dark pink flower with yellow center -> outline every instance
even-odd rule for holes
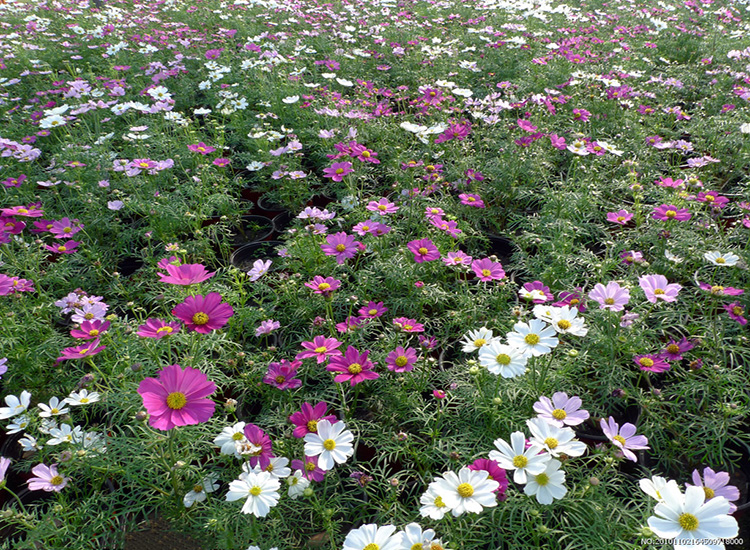
[[[341,281],[330,277],[323,278],[322,276],[315,276],[312,280],[305,283],[305,286],[311,289],[316,293],[325,296],[329,295],[340,287]]]
[[[169,274],[157,273],[163,283],[186,286],[199,283],[207,280],[213,276],[216,272],[208,272],[205,266],[201,264],[190,264],[174,265],[168,262],[164,267]]]
[[[629,213],[625,210],[621,210],[616,212],[607,212],[607,221],[622,225],[626,225],[633,218],[633,214]]]
[[[65,348],[64,349],[61,356],[57,358],[56,363],[65,360],[71,360],[80,359],[97,354],[106,348],[106,346],[99,346],[100,343],[98,338],[94,340],[78,346]]]
[[[400,208],[386,198],[382,198],[378,201],[370,201],[366,207],[367,210],[374,212],[382,216],[387,214],[391,214],[397,212]]]
[[[71,254],[77,251],[78,246],[82,243],[71,240],[69,240],[64,243],[60,244],[56,244],[52,246],[48,245],[44,245],[44,248],[53,253],[58,254]]]
[[[369,318],[375,318],[381,316],[389,310],[384,306],[383,302],[377,302],[370,301],[367,305],[360,308],[358,312],[361,316]]]
[[[158,373],[158,378],[147,378],[140,382],[137,392],[142,396],[144,406],[149,414],[149,423],[152,427],[164,431],[170,430],[177,426],[193,425],[208,421],[215,412],[215,403],[207,397],[216,391],[216,385],[207,379],[207,376],[197,369],[190,367],[183,368],[176,364],[167,366]]]
[[[661,353],[660,357],[668,361],[678,361],[682,359],[684,353],[694,348],[694,344],[685,337],[679,342],[672,340],[669,343]]]
[[[657,373],[664,372],[670,369],[670,365],[658,355],[638,355],[633,358],[633,361],[639,366],[640,370],[645,371],[655,372]]]
[[[353,172],[352,163],[350,162],[342,162],[338,163],[333,163],[331,167],[325,168],[323,172],[325,177],[331,178],[334,182],[341,182],[345,176],[352,172]]]
[[[402,317],[392,319],[393,325],[405,332],[411,332],[415,333],[424,332],[424,325],[415,321],[417,320]]]
[[[459,197],[461,204],[478,208],[485,208],[485,204],[479,195],[466,193],[461,193]]]
[[[149,318],[144,325],[139,326],[136,334],[140,337],[145,338],[161,339],[179,332],[181,327],[178,322],[172,322],[168,323],[160,319],[154,318]]]
[[[414,261],[418,263],[423,263],[423,262],[436,260],[441,257],[440,253],[435,245],[428,239],[420,239],[411,241],[407,244],[407,248],[414,254]]]
[[[337,349],[342,343],[334,338],[327,338],[321,335],[314,337],[313,341],[302,342],[302,346],[305,350],[296,355],[295,359],[302,359],[314,357],[317,359],[317,363],[321,363],[325,361],[327,357],[339,356],[343,353]]]
[[[289,362],[288,360],[283,360],[279,363],[274,362],[270,363],[265,376],[263,382],[282,390],[291,389],[296,389],[302,385],[302,380],[295,378],[298,369],[301,365],[300,361]]]
[[[494,280],[500,280],[505,278],[505,273],[500,262],[494,262],[488,258],[483,258],[485,259],[474,260],[471,265],[473,271],[480,280],[486,282]]]
[[[326,415],[328,405],[324,402],[318,402],[314,407],[306,402],[301,405],[301,410],[296,412],[289,416],[289,421],[296,425],[292,435],[297,438],[302,438],[309,433],[317,433],[317,425],[319,421],[324,419],[333,424],[339,420],[333,415]]]
[[[260,464],[260,468],[265,470],[270,465],[270,459],[274,457],[272,449],[272,443],[269,436],[259,427],[253,424],[247,424],[244,429],[245,436],[248,443],[247,448],[240,450],[240,454],[247,458],[252,468]]]
[[[715,208],[721,208],[725,206],[729,201],[729,199],[725,197],[720,195],[715,191],[708,191],[704,192],[699,192],[696,198],[696,200],[700,202],[704,202]]]
[[[726,310],[730,317],[732,319],[736,321],[743,326],[747,324],[747,319],[744,317],[746,309],[738,302],[734,302],[729,304],[721,306]]]
[[[12,216],[35,217],[42,217],[44,212],[37,207],[42,203],[35,203],[24,206],[18,206],[10,208],[5,208],[0,211],[0,215],[12,217]]]
[[[324,470],[318,466],[318,456],[305,456],[305,461],[295,460],[292,461],[291,466],[293,470],[300,470],[305,478],[312,481],[322,482],[325,478],[326,470]]]
[[[652,214],[652,218],[659,220],[666,221],[670,220],[683,221],[689,220],[692,216],[688,209],[681,209],[673,205],[662,205],[656,208],[655,208]]]
[[[354,346],[349,346],[345,354],[342,356],[333,357],[326,368],[327,371],[339,373],[334,377],[334,381],[342,383],[349,382],[352,387],[366,380],[373,380],[379,378],[379,374],[372,371],[374,364],[368,360],[369,351],[365,351],[361,354]]]
[[[719,296],[734,296],[743,294],[744,290],[731,287],[726,287],[718,285],[711,285],[707,283],[701,282],[699,284],[700,288],[709,292],[714,295]]]
[[[191,152],[196,152],[204,156],[210,154],[216,150],[213,146],[209,146],[202,142],[197,143],[199,144],[192,144],[187,146]]]
[[[97,338],[101,334],[107,331],[110,326],[110,321],[92,320],[94,321],[83,321],[78,329],[71,330],[71,337],[87,340]]]
[[[411,348],[404,349],[402,346],[398,346],[395,350],[388,354],[386,367],[393,372],[407,372],[413,370],[415,364],[418,359],[417,353],[415,349]]]
[[[49,230],[55,238],[68,238],[80,231],[84,226],[77,221],[79,220],[71,220],[66,217],[59,220],[53,221]]]
[[[343,264],[346,259],[353,258],[356,254],[361,244],[353,235],[348,235],[344,232],[339,232],[332,235],[327,235],[326,240],[327,244],[320,245],[324,253],[329,256],[335,256],[338,264]]]
[[[184,322],[188,330],[206,334],[214,330],[220,329],[227,324],[229,318],[233,316],[234,312],[232,307],[228,304],[221,302],[222,296],[218,293],[209,293],[205,298],[201,295],[187,297],[184,302],[178,305],[172,310],[172,314]]]

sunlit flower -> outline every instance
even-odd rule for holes
[[[354,437],[351,431],[347,430],[344,421],[339,421],[332,425],[328,420],[323,419],[318,422],[316,433],[311,432],[304,436],[305,445],[304,449],[306,455],[318,457],[318,465],[324,470],[330,470],[336,464],[344,464],[354,453],[353,443]]]

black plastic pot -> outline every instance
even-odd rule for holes
[[[276,247],[283,245],[284,243],[280,241],[263,241],[261,242],[256,242],[245,245],[237,249],[230,257],[230,263],[242,271],[248,271],[253,267],[253,263],[257,260],[274,260],[278,258]]]
[[[264,216],[250,215],[246,215],[241,217],[240,223],[233,227],[231,241],[233,248],[238,248],[244,245],[271,239],[274,234],[274,222],[269,218]]]

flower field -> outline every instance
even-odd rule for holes
[[[750,545],[750,345],[748,341],[750,207],[750,6],[737,0],[537,0],[286,0],[4,1],[0,10],[0,549],[173,548],[134,542],[144,531],[177,532],[182,550],[291,550],[720,549]]]

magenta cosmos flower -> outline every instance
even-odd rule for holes
[[[471,265],[472,270],[481,281],[485,281],[500,280],[506,277],[502,265],[498,262],[494,262],[488,258],[483,258],[485,259],[474,260]]]
[[[323,172],[325,177],[331,178],[334,182],[341,182],[346,175],[353,172],[352,163],[348,162],[341,162],[339,163],[333,163],[331,167],[325,168]]]
[[[601,418],[600,425],[602,430],[612,443],[620,449],[625,457],[634,462],[637,462],[637,456],[631,451],[649,449],[647,437],[640,435],[635,435],[636,427],[632,424],[626,423],[621,427],[615,422],[614,418],[610,416],[607,422]]]
[[[669,361],[678,361],[682,359],[684,353],[694,348],[694,344],[685,337],[679,342],[672,340],[660,354],[660,357]]]
[[[654,209],[652,216],[655,219],[664,221],[668,220],[685,221],[689,220],[691,218],[691,214],[688,209],[680,209],[673,205],[662,205]]]
[[[413,370],[415,364],[418,359],[417,353],[415,349],[411,348],[404,349],[402,346],[398,346],[395,350],[388,354],[386,367],[393,372],[407,372]]]
[[[202,155],[207,155],[217,150],[213,147],[205,144],[206,143],[200,142],[197,144],[192,144],[187,146],[191,152],[196,152]]]
[[[60,492],[67,484],[70,479],[60,475],[57,469],[57,464],[53,464],[48,467],[44,464],[39,464],[30,471],[35,475],[27,481],[29,490],[33,491],[38,490],[43,490],[49,492]]]
[[[478,208],[485,208],[485,204],[479,195],[466,193],[461,193],[459,197],[461,204]]]
[[[599,303],[601,309],[609,309],[613,311],[622,311],[629,301],[630,297],[629,290],[621,287],[618,283],[611,281],[605,286],[599,282],[589,294],[589,297]]]
[[[318,466],[318,456],[305,456],[305,461],[294,460],[290,463],[293,470],[300,470],[305,478],[312,481],[320,482],[325,479],[326,470],[324,470]]]
[[[244,432],[248,445],[246,452],[240,451],[242,455],[247,457],[251,467],[253,468],[259,464],[261,469],[265,470],[270,465],[270,459],[274,457],[272,450],[272,443],[269,436],[259,427],[253,424],[247,424],[244,429]]]
[[[378,201],[372,201],[367,204],[366,209],[370,211],[375,212],[382,216],[394,213],[398,211],[399,207],[392,203],[386,198],[382,198]]]
[[[71,220],[66,217],[57,221],[53,221],[49,230],[55,238],[67,238],[82,230],[84,226],[77,220]]]
[[[551,399],[545,396],[541,396],[539,400],[533,406],[539,417],[551,424],[560,428],[567,426],[574,426],[580,424],[589,418],[589,413],[585,410],[581,409],[582,402],[580,398],[576,396],[569,398],[566,392],[555,392]]]
[[[69,240],[64,243],[52,245],[43,245],[45,249],[52,253],[59,254],[72,254],[77,251],[77,249],[81,242],[73,241],[74,240]]]
[[[264,383],[271,385],[281,390],[292,389],[296,389],[302,385],[302,380],[295,378],[298,369],[301,365],[300,361],[289,362],[288,360],[283,360],[279,363],[274,362],[270,363],[266,374],[263,380]]]
[[[320,245],[324,253],[329,256],[335,256],[338,264],[343,264],[346,259],[353,258],[357,252],[361,243],[355,240],[355,236],[346,234],[345,232],[339,232],[326,237],[327,244]]]
[[[621,210],[617,212],[607,212],[607,221],[622,225],[626,225],[633,218],[633,214],[628,212],[624,210]]]
[[[215,403],[207,397],[216,391],[216,385],[207,379],[207,376],[197,369],[190,367],[182,368],[179,364],[167,366],[158,373],[158,378],[147,378],[141,381],[137,390],[143,400],[144,406],[149,414],[149,423],[152,427],[164,431],[170,430],[177,426],[193,425],[208,421],[215,412]]]
[[[232,307],[229,304],[221,303],[222,297],[219,293],[209,293],[205,298],[201,295],[187,297],[184,302],[178,305],[172,310],[172,314],[184,322],[188,330],[206,334],[214,330],[220,329],[227,324],[229,318],[233,316],[234,312]]]
[[[96,338],[102,333],[107,331],[110,326],[110,321],[92,320],[94,321],[83,321],[80,326],[80,328],[71,330],[71,337],[88,340]]]
[[[693,471],[692,476],[693,485],[686,483],[686,487],[695,486],[700,487],[704,490],[706,502],[707,501],[717,497],[723,497],[730,501],[730,508],[729,513],[736,511],[736,505],[732,504],[731,501],[739,500],[740,496],[739,488],[729,484],[730,476],[728,472],[716,472],[707,466],[703,471],[703,480],[700,473],[697,469]]]
[[[185,286],[199,283],[205,281],[214,276],[215,272],[208,272],[205,266],[201,264],[185,264],[179,265],[167,264],[166,267],[168,274],[158,273],[162,283],[165,283]]]
[[[639,284],[646,295],[647,300],[652,303],[656,303],[660,299],[668,302],[672,302],[676,301],[678,293],[682,287],[678,284],[669,284],[665,276],[657,274],[639,277]]]
[[[56,362],[73,359],[73,360],[95,355],[104,350],[107,346],[99,346],[100,343],[98,337],[97,339],[75,347],[64,348],[61,356],[57,358]]]
[[[638,355],[633,358],[633,361],[639,366],[640,370],[658,373],[664,372],[670,369],[670,365],[662,358],[658,355]]]
[[[145,338],[149,338],[160,339],[179,332],[181,327],[178,322],[172,322],[168,323],[160,319],[154,318],[149,318],[144,325],[139,326],[136,334],[140,337]]]
[[[342,383],[349,382],[352,387],[366,380],[373,380],[379,378],[379,374],[372,371],[374,364],[368,360],[369,351],[359,352],[356,348],[349,346],[345,354],[342,356],[333,357],[326,368],[327,371],[339,373],[334,377],[334,381]]]
[[[327,296],[340,287],[341,281],[330,277],[323,278],[322,276],[316,276],[310,281],[304,284],[305,286],[313,290],[315,293]]]
[[[319,421],[324,419],[333,424],[339,420],[333,415],[326,415],[328,405],[324,402],[318,402],[314,407],[306,402],[301,405],[301,410],[296,412],[289,416],[289,420],[295,425],[293,436],[297,438],[302,438],[309,433],[317,433],[317,425]]]
[[[431,240],[427,239],[411,240],[407,245],[408,249],[413,253],[415,262],[420,263],[427,261],[431,261],[439,259],[441,257],[439,252]]]
[[[321,335],[314,337],[313,341],[302,342],[302,347],[306,350],[297,354],[295,359],[302,359],[316,357],[318,363],[324,362],[328,356],[334,357],[342,355],[341,351],[337,349],[342,343],[334,338],[327,338]]]
[[[736,321],[743,326],[747,324],[747,319],[744,317],[745,311],[744,307],[738,302],[734,302],[722,306],[728,313],[731,319]]]
[[[411,332],[415,333],[424,332],[424,325],[416,322],[416,320],[403,317],[399,317],[392,320],[393,325],[400,329],[404,332]]]
[[[727,287],[716,285],[711,285],[707,283],[701,282],[699,284],[700,288],[718,296],[734,296],[743,294],[744,290],[731,287]]]
[[[359,309],[358,312],[362,317],[371,318],[375,318],[381,316],[389,310],[384,306],[383,302],[379,302],[369,301],[367,305]]]

